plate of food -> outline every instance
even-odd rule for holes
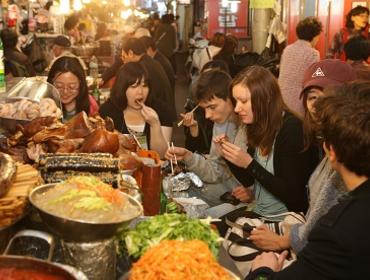
[[[136,280],[155,279],[159,280],[172,279],[193,279],[204,280],[208,279],[229,280],[241,280],[235,274],[221,266],[214,257],[205,242],[198,240],[164,240],[157,245],[149,249],[138,261],[134,263],[132,268],[129,273],[125,274],[120,280]]]

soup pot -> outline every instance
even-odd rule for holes
[[[117,222],[108,222],[106,223],[92,222],[77,220],[61,217],[40,208],[35,199],[35,194],[41,194],[49,190],[54,188],[56,184],[45,184],[33,189],[29,195],[29,199],[31,203],[37,210],[42,220],[50,229],[54,233],[64,240],[75,242],[92,242],[113,237],[118,232],[128,225],[132,220],[143,214],[143,209],[140,203],[130,195],[121,192],[120,195],[137,210],[133,215],[125,218]]]
[[[9,269],[16,272],[21,272],[28,276],[29,273],[34,273],[40,275],[38,276],[45,275],[51,277],[55,276],[55,279],[72,280],[78,280],[80,277],[76,277],[70,272],[63,267],[59,265],[52,263],[51,260],[54,248],[54,240],[52,236],[44,232],[31,230],[22,230],[17,233],[10,241],[4,253],[4,255],[0,256],[0,276],[2,270]],[[44,239],[49,245],[49,249],[48,256],[47,260],[36,259],[31,257],[10,255],[7,255],[15,239],[23,236],[29,236]],[[18,279],[24,279],[23,277]],[[53,278],[46,278],[49,279]]]

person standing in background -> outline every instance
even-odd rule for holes
[[[344,46],[344,50],[346,57],[346,62],[352,66],[356,72],[358,79],[370,80],[370,66],[367,62],[370,55],[370,40],[360,35],[361,36],[357,36],[350,38]]]
[[[335,34],[332,43],[331,47],[328,51],[327,58],[336,58],[345,61],[346,59],[344,48],[345,43],[352,37],[357,35],[361,35],[365,37],[365,38],[369,38],[369,22],[368,24],[369,16],[369,9],[362,6],[358,6],[354,8],[347,14],[345,27]]]
[[[154,40],[156,44],[159,51],[163,54],[171,61],[172,61],[172,57],[176,48],[176,32],[173,26],[172,25],[173,19],[173,15],[169,14],[167,14],[162,16],[161,23],[158,27],[154,35]]]
[[[319,52],[314,48],[318,41],[320,34],[322,31],[322,24],[317,18],[311,17],[307,17],[298,23],[296,30],[298,40],[284,49],[281,59],[280,68],[280,73],[278,81],[281,89],[283,99],[286,105],[292,110],[302,115],[304,114],[304,109],[299,96],[303,88],[303,78],[305,70],[311,65],[320,60]]]
[[[36,75],[35,69],[30,61],[29,57],[22,52],[16,47],[18,42],[18,36],[15,30],[11,29],[3,29],[0,34],[4,49],[4,57],[5,73],[10,74],[14,77],[31,77]]]

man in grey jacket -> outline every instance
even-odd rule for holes
[[[204,200],[211,206],[215,206],[224,203],[220,200],[220,196],[226,192],[231,192],[241,185],[232,174],[212,143],[209,155],[205,156],[197,153],[193,153],[185,148],[179,147],[169,148],[164,156],[168,159],[173,159],[175,155],[177,159],[184,161],[187,169],[197,174],[205,184],[204,189],[199,191],[194,190],[190,193]],[[226,134],[231,141],[234,141],[236,137],[238,126],[237,118],[233,110],[234,108],[228,93],[231,78],[226,72],[218,70],[210,70],[201,74],[197,84],[195,95],[200,107],[204,109],[206,118],[214,122],[213,131],[213,137],[222,134]],[[190,116],[190,119],[185,117],[184,121],[194,123],[197,130],[196,123]],[[243,133],[238,133],[238,135],[246,135]],[[240,200],[244,199],[239,197]]]

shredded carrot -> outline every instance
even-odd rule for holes
[[[177,240],[165,240],[148,250],[139,260],[139,261],[133,264],[133,267],[130,273],[130,280],[210,280],[230,280],[234,279],[224,268],[217,263],[205,242],[198,240],[183,241]]]
[[[108,202],[113,203],[121,207],[124,203],[124,201],[121,195],[120,196],[120,191],[112,188],[111,186],[100,181],[99,179],[95,178],[96,180],[99,184],[95,185],[93,184],[89,184],[87,180],[85,182],[83,181],[75,180],[72,177],[67,183],[69,182],[73,182],[79,190],[91,190],[95,192],[101,197],[108,201]],[[83,178],[83,176],[78,176],[79,179]]]

